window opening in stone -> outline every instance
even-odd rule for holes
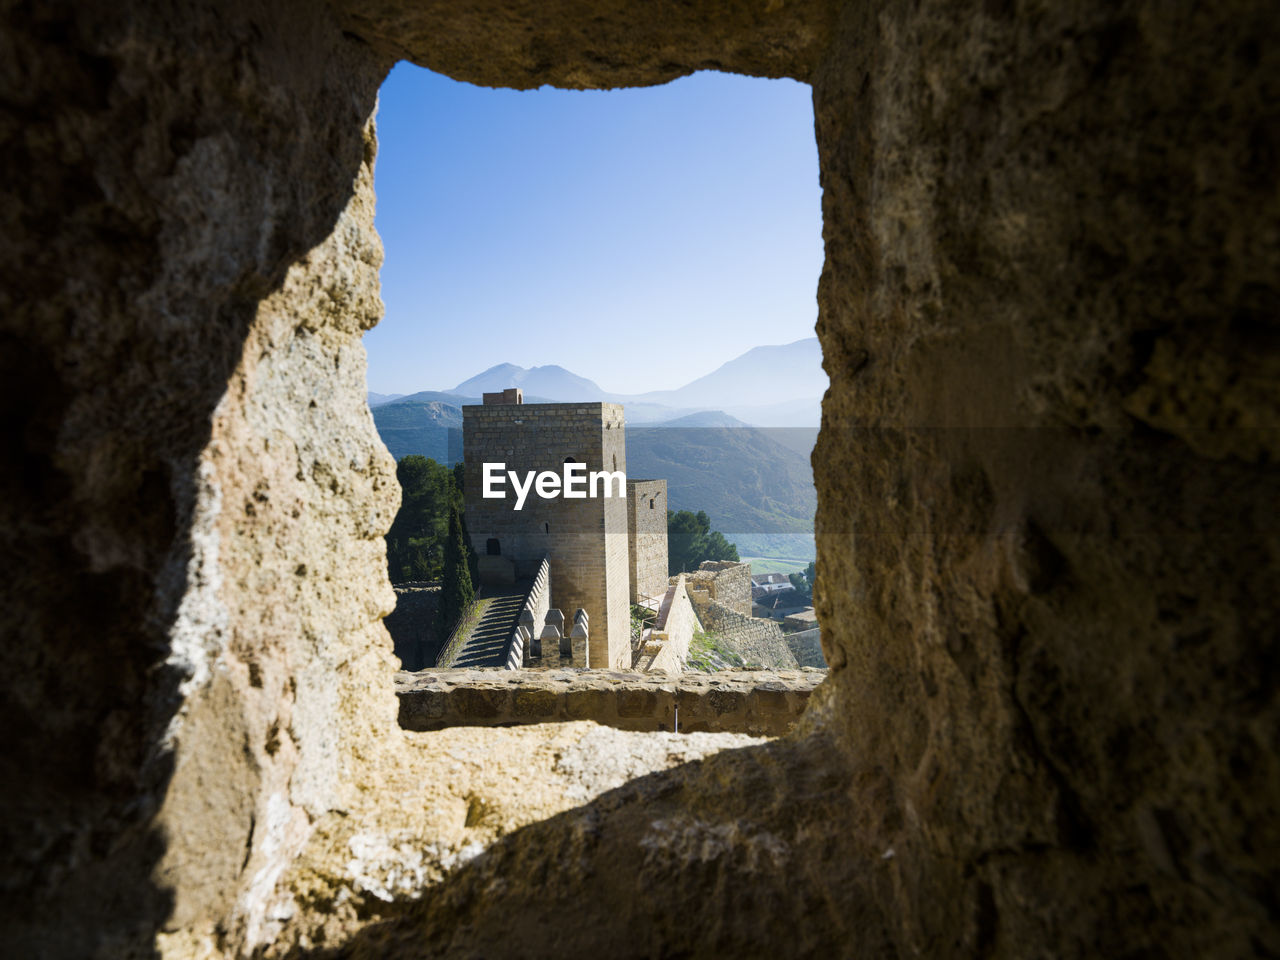
[[[402,64],[389,75],[380,97],[376,178],[385,319],[365,337],[373,419],[397,463],[403,503],[386,543],[398,607],[387,623],[407,671],[467,666],[613,668],[637,675],[823,665],[812,610],[814,494],[809,465],[826,380],[816,339],[814,293],[822,262],[820,197],[809,90],[802,84],[705,73],[654,88],[612,91],[484,90]],[[461,592],[447,608],[464,610],[450,625],[401,616],[409,580]],[[598,467],[619,496],[572,496],[569,466]],[[545,454],[564,445],[581,452],[556,461]],[[653,716],[655,730],[673,719]]]

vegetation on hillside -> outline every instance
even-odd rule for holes
[[[694,506],[707,511],[719,529],[735,537],[747,533],[758,536],[801,535],[800,544],[812,536],[817,497],[808,458],[773,439],[773,431],[746,427],[628,427],[625,441],[629,476],[666,478],[670,506],[677,509]],[[781,546],[759,541],[750,552],[767,556],[812,557],[792,551],[771,552]]]
[[[422,393],[374,407],[372,413],[378,433],[393,456],[398,459],[415,454],[430,457],[441,463],[461,460],[461,407],[446,399],[450,395]]]
[[[696,631],[691,641],[686,666],[688,670],[699,672],[713,672],[736,669],[760,669],[760,665],[748,661],[741,653],[734,649],[734,644],[727,638],[716,633]]]
[[[696,515],[686,510],[676,512],[668,511],[668,552],[669,574],[673,575],[696,570],[701,562],[709,560],[718,561],[739,561],[739,555],[734,544],[729,542],[720,532],[711,530],[710,520],[705,512],[699,511]]]
[[[739,532],[733,531],[731,537],[742,555],[783,560],[798,561],[799,568],[803,567],[807,561],[816,558],[816,543],[812,533],[784,533],[764,534]],[[768,570],[760,572],[791,572],[791,568],[779,571]]]
[[[774,573],[780,573],[789,574],[803,571],[806,563],[802,560],[781,559],[773,557],[762,557],[748,554],[744,552],[741,537],[735,537],[734,544],[738,546],[743,562],[750,564],[752,576]]]

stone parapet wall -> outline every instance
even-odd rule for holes
[[[577,720],[588,720],[624,730],[644,731],[671,730],[679,707],[679,732],[734,732],[777,737],[790,731],[804,710],[812,692],[826,676],[825,671],[807,670],[778,672],[736,671],[666,678],[613,671],[568,669],[515,671],[483,669],[396,673],[396,689],[400,705],[400,726],[407,730],[428,731],[458,726],[501,726]]]
[[[698,624],[698,619],[689,597],[684,580],[681,574],[670,589],[653,632],[655,642],[661,644],[661,649],[650,661],[648,667],[650,671],[677,674],[681,672],[688,657],[690,641]]]

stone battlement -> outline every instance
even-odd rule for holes
[[[570,669],[513,671],[495,669],[398,672],[395,678],[401,728],[425,732],[456,726],[502,726],[588,719],[618,729],[640,731],[671,730],[678,706],[680,732],[730,732],[779,737],[792,729],[806,707],[811,693],[828,673],[813,669],[779,672],[741,671],[661,677],[615,671]]]

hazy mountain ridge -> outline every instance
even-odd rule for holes
[[[458,384],[454,389],[454,393],[478,397],[485,392],[497,392],[510,387],[519,387],[527,394],[536,394],[554,401],[587,400],[601,400],[608,399],[602,389],[592,381],[577,375],[558,365],[538,366],[526,369],[509,363],[503,363],[490,368]]]
[[[435,400],[460,404],[481,402],[481,394],[518,385],[524,392],[526,402],[569,402],[584,400],[624,403],[630,424],[654,424],[708,411],[725,413],[746,425],[770,427],[816,427],[820,421],[820,405],[827,378],[821,367],[821,351],[817,338],[806,338],[789,344],[757,346],[678,389],[631,395],[606,392],[595,382],[555,364],[526,368],[510,363],[497,364],[465,380],[451,390],[421,392],[406,396],[370,393],[370,407],[408,400]]]
[[[676,406],[716,407],[722,410],[738,407],[758,405],[762,394],[774,396],[780,402],[820,397],[825,388],[825,375],[822,370],[820,344],[815,336],[788,344],[758,346],[723,364],[715,370],[675,390],[650,392],[626,399]]]

